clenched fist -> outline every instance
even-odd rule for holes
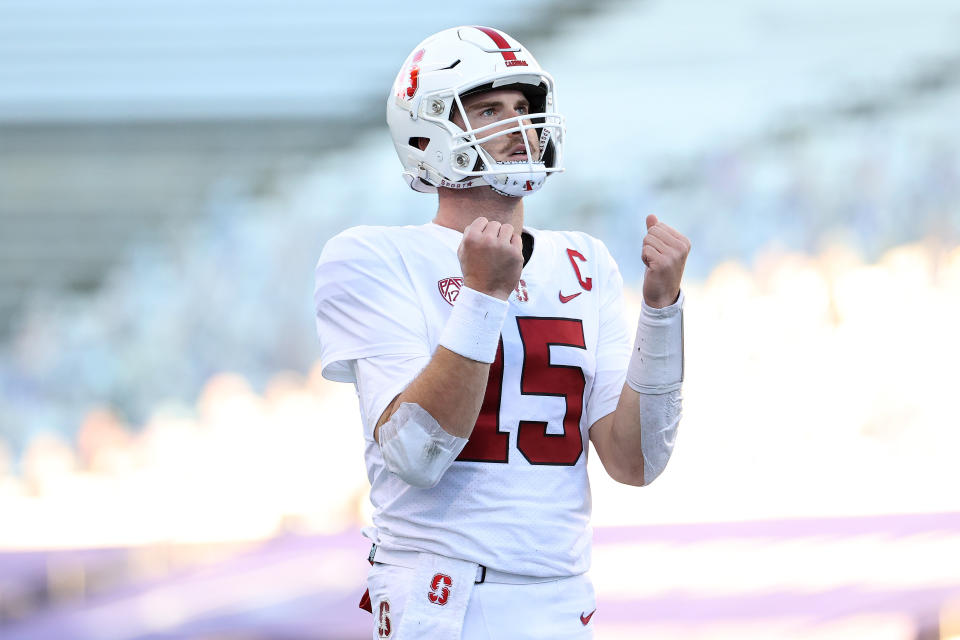
[[[687,238],[669,226],[659,221],[655,215],[648,215],[646,219],[647,233],[643,240],[641,257],[647,268],[643,285],[643,298],[649,307],[662,308],[673,304],[679,296],[681,279],[683,274],[686,259],[692,246]]]
[[[505,301],[518,284],[523,266],[522,242],[519,234],[515,234],[513,225],[491,221],[484,217],[479,217],[466,227],[458,252],[465,286]]]

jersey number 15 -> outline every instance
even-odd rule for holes
[[[529,463],[539,465],[575,465],[584,449],[579,425],[582,414],[585,379],[582,368],[574,366],[550,363],[550,346],[557,345],[586,349],[581,320],[564,318],[516,317],[524,353],[520,387],[520,394],[563,397],[566,404],[562,434],[547,434],[547,422],[521,420],[518,425],[517,448]],[[456,460],[462,461],[508,463],[510,434],[499,430],[504,361],[502,338],[497,350],[495,361],[491,365],[484,397],[477,421],[468,442]]]

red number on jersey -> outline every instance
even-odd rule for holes
[[[498,345],[495,360],[491,365],[488,376],[488,380],[482,405],[476,423],[468,441],[456,460],[461,461],[492,462],[504,463],[508,462],[509,446],[509,433],[499,432],[499,417],[501,400],[503,369],[503,343],[501,339]]]
[[[521,377],[521,393],[525,395],[559,396],[564,398],[566,406],[563,422],[563,434],[550,434],[546,432],[547,422],[539,421],[520,421],[518,430],[517,447],[526,459],[533,464],[554,465],[574,465],[584,449],[580,429],[580,421],[582,414],[585,379],[582,369],[576,366],[550,364],[550,345],[559,345],[586,349],[581,320],[558,318],[518,317],[517,321],[521,339],[524,346],[524,362]]]
[[[521,421],[518,428],[518,449],[531,464],[558,465],[574,465],[580,457],[583,447],[579,426],[582,414],[585,380],[582,369],[575,366],[550,364],[550,345],[560,345],[586,349],[581,320],[559,318],[519,317],[517,321],[524,350],[524,362],[521,377],[521,393],[525,395],[543,395],[563,397],[566,403],[562,434],[546,434],[547,423],[540,421]],[[499,432],[499,423],[503,378],[503,340],[498,345],[495,361],[491,366],[484,398],[477,421],[468,442],[456,460],[463,461],[507,463],[509,454],[509,433]]]

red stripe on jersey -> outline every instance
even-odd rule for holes
[[[506,62],[506,66],[527,66],[527,62],[517,59],[514,52],[508,50],[513,48],[499,31],[486,27],[476,26],[476,28],[484,33],[491,38],[499,49],[501,54]]]

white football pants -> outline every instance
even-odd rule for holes
[[[462,627],[461,640],[540,640],[546,638],[553,640],[593,640],[593,624],[592,618],[596,603],[593,587],[588,575],[584,574],[550,581],[527,584],[507,584],[487,581],[473,586]],[[368,585],[373,615],[372,640],[420,640],[411,638],[398,638],[397,633],[408,597],[426,597],[429,587],[421,585],[416,588],[411,584],[416,570],[394,565],[375,563],[368,573]]]

